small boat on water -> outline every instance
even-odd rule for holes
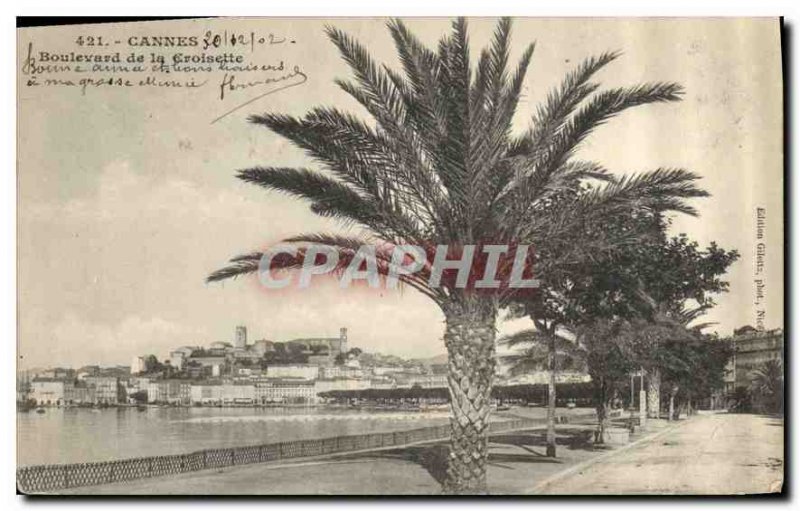
[[[45,409],[43,408],[37,408],[36,411],[36,413],[41,414],[45,413]]]

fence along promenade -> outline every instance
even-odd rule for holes
[[[449,437],[450,425],[442,425],[395,432],[342,436],[319,439],[300,440],[249,446],[201,450],[186,454],[167,455],[98,462],[52,465],[39,465],[17,468],[17,483],[19,491],[27,494],[49,492],[56,490],[184,473],[203,470],[299,458],[403,446],[423,442],[444,440]],[[515,419],[489,423],[490,433],[527,429],[545,424],[545,419]],[[591,414],[571,415],[569,419],[584,419],[595,417]]]

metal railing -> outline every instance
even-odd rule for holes
[[[250,446],[200,450],[193,453],[135,458],[121,460],[55,465],[40,465],[17,468],[17,488],[24,493],[41,493],[75,487],[96,485],[210,469],[290,459],[402,446],[422,442],[447,439],[451,430],[449,424],[395,432],[342,436],[328,438],[290,441]],[[489,423],[489,432],[493,433],[524,429],[544,425],[545,419],[515,419]],[[569,419],[585,419],[590,415],[572,415]]]

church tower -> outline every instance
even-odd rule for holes
[[[348,349],[347,344],[347,329],[346,327],[342,327],[341,329],[340,327],[340,347],[341,353],[347,353]]]
[[[247,331],[246,326],[240,326],[242,325],[236,327],[235,334],[235,344],[234,344],[236,348],[246,348],[247,342]]]

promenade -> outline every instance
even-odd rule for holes
[[[650,421],[647,429],[633,436],[628,445],[611,448],[596,448],[588,438],[594,426],[588,423],[558,426],[558,459],[544,457],[544,432],[541,428],[491,436],[488,482],[491,494],[562,494],[673,493],[677,494],[746,492],[755,493],[778,490],[782,476],[782,420],[756,416],[719,414],[695,416],[691,419],[671,423],[664,420]],[[234,495],[294,495],[307,494],[348,495],[435,495],[440,493],[440,482],[445,474],[447,447],[443,441],[401,448],[291,462],[267,463],[181,474],[167,477],[72,489],[59,492],[63,494]]]
[[[720,414],[700,416],[656,439],[602,460],[597,465],[565,475],[552,483],[539,488],[537,494],[712,494],[716,495],[769,493],[780,491],[783,483],[783,444],[784,419],[756,415]]]

